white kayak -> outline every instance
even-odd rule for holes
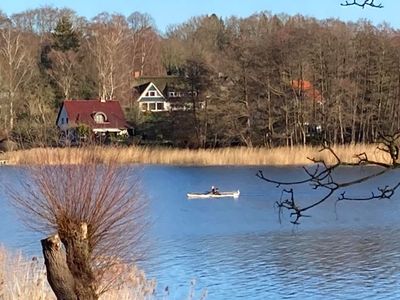
[[[237,191],[229,192],[220,192],[216,194],[208,193],[188,193],[187,196],[190,199],[196,199],[215,198],[226,198],[228,197],[239,198],[240,192],[238,189]]]

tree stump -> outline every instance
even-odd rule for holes
[[[98,296],[95,287],[96,281],[91,264],[90,249],[87,237],[87,227],[86,223],[76,224],[71,223],[59,230],[59,234],[54,235],[42,240],[42,248],[44,256],[47,273],[47,279],[58,300],[97,300]]]
[[[66,256],[64,251],[62,248],[61,240],[57,234],[41,240],[42,249],[45,261],[46,268],[47,272],[47,279],[58,300],[79,300],[75,292],[75,286],[74,279],[67,265]]]

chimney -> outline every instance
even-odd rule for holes
[[[139,78],[141,74],[140,73],[142,72],[138,71],[134,71],[134,74],[133,75],[135,79]]]

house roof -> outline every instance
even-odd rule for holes
[[[140,93],[140,95],[137,100],[138,101],[139,101],[143,98],[146,97],[146,94],[150,89],[152,86],[154,91],[155,90],[159,95],[157,97],[158,99],[161,98],[165,100],[165,91],[163,92],[160,91],[156,85],[152,82],[150,82],[150,83],[139,86],[137,89]]]
[[[148,82],[140,85],[138,85],[134,87],[138,92],[140,96],[146,89],[150,84],[152,82]]]
[[[180,91],[187,92],[187,83],[184,77],[180,76],[173,76],[169,75],[167,76],[143,76],[136,78],[133,85],[134,91],[136,93],[137,101],[140,101],[143,97],[145,93],[146,89],[148,89],[150,85],[154,85],[155,87],[163,96],[166,99],[170,102],[181,102],[181,97],[170,97],[168,93],[170,91],[178,92]]]
[[[323,98],[319,90],[316,89],[310,81],[304,80],[298,79],[300,80],[292,80],[291,83],[292,88],[303,93],[306,100],[307,99],[312,100],[318,103],[323,103]]]
[[[139,77],[134,80],[133,87],[137,89],[142,87],[143,86],[147,87],[148,84],[152,82],[160,91],[164,91],[167,85],[176,84],[182,82],[182,77],[176,76],[142,76],[140,77]]]
[[[68,123],[73,126],[75,125],[84,124],[92,128],[118,128],[120,129],[129,127],[126,121],[123,111],[119,102],[114,100],[110,101],[90,100],[65,100],[60,110],[57,120],[57,122],[59,117],[62,109],[64,107],[66,111],[69,121]],[[98,113],[103,113],[106,117],[106,122],[102,123],[96,123],[94,117]]]

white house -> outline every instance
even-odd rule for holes
[[[138,86],[137,89],[139,91],[143,90],[137,100],[139,103],[140,110],[143,112],[148,111],[154,112],[165,111],[170,111],[170,104],[162,93],[152,81],[142,86]]]

